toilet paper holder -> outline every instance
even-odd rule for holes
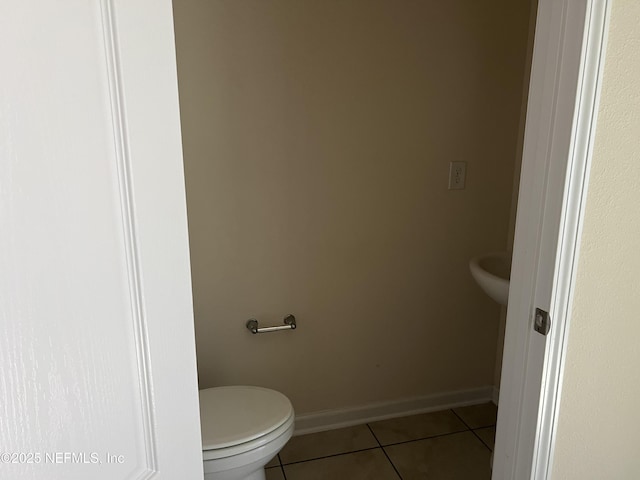
[[[276,331],[285,330],[292,330],[297,328],[296,319],[293,314],[288,314],[283,318],[284,325],[265,327],[259,327],[258,319],[249,319],[246,323],[246,328],[251,331],[252,334],[265,333]]]

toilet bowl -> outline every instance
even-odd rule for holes
[[[205,480],[265,480],[264,466],[282,449],[293,433],[294,425],[294,410],[288,398],[279,392],[265,388],[250,386],[230,386],[205,389],[199,391],[204,473]]]

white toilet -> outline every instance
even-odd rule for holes
[[[204,471],[204,480],[265,480],[264,466],[280,451],[292,435],[294,427],[294,410],[288,398],[279,392],[265,388],[250,386],[230,386],[205,389],[199,392]]]

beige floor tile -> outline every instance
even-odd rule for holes
[[[269,468],[277,466],[281,465],[277,455],[270,461],[269,461],[265,467],[265,468]]]
[[[463,422],[454,414],[449,410],[444,411],[422,414],[392,419],[371,423],[370,425],[375,435],[382,445],[387,445],[407,441],[420,439],[450,433],[463,431],[467,429]]]
[[[488,427],[475,430],[474,431],[484,442],[492,451],[494,448],[496,428],[495,426],[491,427]]]
[[[288,465],[284,467],[287,480],[399,480],[397,475],[381,448],[369,450]]]
[[[497,412],[497,406],[492,403],[485,403],[485,404],[456,408],[454,410],[456,414],[458,414],[471,429],[492,426],[496,424]]]
[[[491,476],[490,461],[490,451],[469,431],[465,432],[385,447],[386,452],[404,480],[489,480]]]
[[[285,478],[283,474],[282,470],[279,466],[277,467],[268,468],[265,470],[266,474],[266,480],[285,480]]]
[[[337,454],[346,453],[379,446],[367,425],[360,425],[358,426],[350,427],[300,436],[292,437],[280,453],[280,457],[283,464],[291,463],[323,457]]]

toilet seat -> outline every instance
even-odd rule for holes
[[[294,417],[293,407],[287,397],[276,391],[264,388],[251,386],[229,386],[200,390],[200,403],[203,455],[204,460],[218,459],[240,454],[260,447],[267,444],[293,429]]]
[[[279,437],[286,435],[286,440],[290,437],[293,430],[294,419],[293,414],[289,420],[272,432],[258,439],[229,447],[218,449],[203,450],[203,460],[218,460],[241,455],[248,452],[254,452],[269,446],[270,443],[275,443]],[[280,445],[273,453],[277,453],[283,445]]]

